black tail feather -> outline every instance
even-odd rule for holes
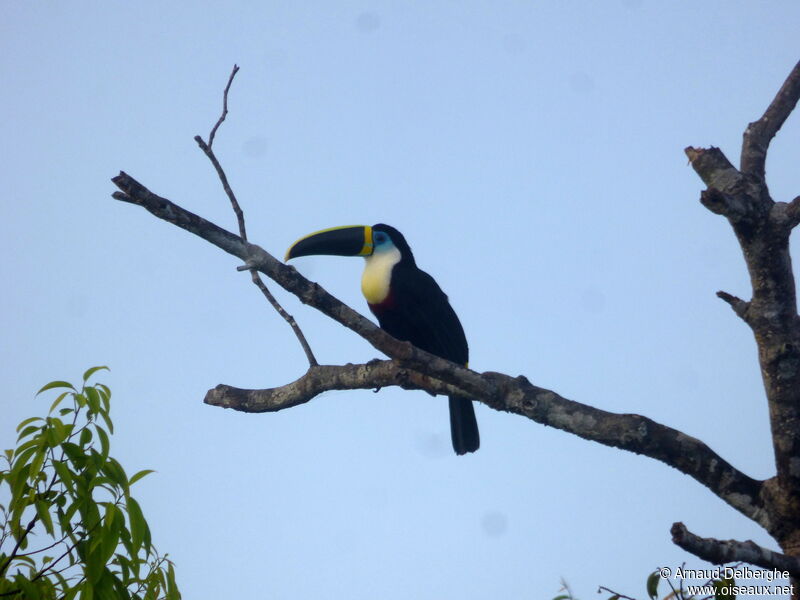
[[[451,433],[453,447],[457,455],[461,455],[478,450],[480,443],[479,433],[472,400],[461,397],[449,397],[449,405]]]

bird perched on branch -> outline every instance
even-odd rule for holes
[[[383,224],[371,226],[349,226],[330,228],[307,235],[296,242],[287,251],[286,260],[311,255],[363,256],[366,260],[361,287],[370,309],[377,318],[382,329],[397,339],[410,342],[421,349],[466,367],[468,360],[468,346],[462,326],[446,295],[431,276],[417,267],[412,251],[402,234],[393,227]],[[476,451],[480,445],[478,429],[472,399],[450,395],[449,402],[451,433],[453,448],[458,455]]]

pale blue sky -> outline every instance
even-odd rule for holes
[[[113,201],[110,178],[122,168],[156,192],[232,230],[236,223],[212,169],[191,138],[208,132],[219,113],[222,89],[234,62],[241,66],[215,147],[246,211],[251,239],[280,257],[294,239],[323,226],[386,221],[404,232],[421,265],[448,292],[468,334],[473,369],[521,374],[570,398],[613,411],[641,413],[700,438],[749,475],[762,478],[773,473],[767,414],[751,334],[713,293],[720,288],[747,297],[747,274],[728,224],[699,205],[700,184],[683,155],[685,145],[719,145],[735,163],[744,126],[759,116],[799,57],[800,3],[724,1],[440,2],[5,2],[0,5],[0,138],[3,142],[0,250],[3,410],[0,420],[2,447],[11,447],[16,422],[48,405],[29,401],[34,391],[50,379],[75,379],[90,365],[110,365],[116,453],[131,472],[146,467],[159,471],[136,486],[158,546],[172,555],[185,597],[404,599],[553,598],[563,576],[584,600],[601,584],[642,596],[644,578],[656,566],[704,566],[671,544],[668,527],[679,519],[701,535],[771,542],[758,528],[688,477],[654,461],[609,449],[479,405],[482,448],[476,455],[457,459],[451,451],[445,400],[396,390],[330,393],[307,405],[272,415],[245,415],[204,406],[201,398],[216,383],[265,388],[290,381],[306,368],[300,346],[229,256],[134,207]],[[323,363],[356,362],[377,356],[365,342],[281,293]],[[767,165],[773,197],[786,201],[799,194],[800,119],[794,114],[773,144]],[[298,260],[298,268],[359,310],[367,309],[357,286],[363,261],[338,257]]]

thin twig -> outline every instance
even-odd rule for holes
[[[208,145],[199,135],[194,137],[195,141],[214,166],[224,190],[230,201],[233,210],[236,216],[241,238],[247,242],[247,237],[244,213],[230,185],[225,172],[212,149],[213,140],[217,130],[224,121],[228,112],[228,94],[235,76],[240,68],[235,64],[223,93],[223,109],[220,117],[210,132]],[[302,331],[293,316],[287,312],[268,289],[255,268],[250,268],[251,278],[253,282],[276,311],[291,327],[305,353],[310,366],[317,366],[318,363]]]
[[[622,594],[604,586],[599,586],[598,590],[598,594],[604,591],[609,593],[619,598],[627,600],[636,600],[636,599],[626,595]]]
[[[674,598],[678,599],[683,600],[683,579],[679,579],[679,588],[677,591],[674,586],[668,577],[665,579],[671,590],[671,594]],[[684,562],[682,568],[685,564]]]
[[[229,90],[230,90],[233,80],[240,68],[235,63],[233,68],[223,94],[223,110],[220,117],[210,132],[208,145],[210,148],[213,144],[214,138],[217,130],[224,121],[228,112],[227,103]]]
[[[18,556],[18,552],[22,544],[27,536],[37,523],[38,519],[38,513],[31,520],[17,541],[11,553],[7,558],[7,559],[0,568],[0,577],[2,577],[15,558]]]
[[[251,277],[253,282],[260,290],[273,307],[290,326],[294,332],[305,353],[310,366],[318,366],[318,363],[312,350],[306,338],[293,316],[286,311],[275,298],[264,283],[256,269],[250,269]]]
[[[24,553],[20,553],[17,555],[18,557],[27,556],[31,556],[48,550],[62,543],[65,543],[70,534],[65,534],[61,539],[53,543],[48,546],[29,552]]]
[[[200,135],[194,137],[195,141],[211,162],[215,169],[222,184],[223,188],[231,203],[234,212],[236,216],[240,235],[242,239],[247,240],[245,221],[243,212],[233,191],[230,185],[227,177],[221,165],[215,155],[209,144],[206,144]]]

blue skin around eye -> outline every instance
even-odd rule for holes
[[[376,250],[386,250],[394,247],[389,236],[382,232],[379,232],[374,235],[374,242]]]

